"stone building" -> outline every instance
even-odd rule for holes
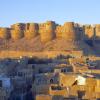
[[[35,76],[35,80],[33,85],[33,89],[34,93],[39,94],[43,94],[58,95],[65,96],[66,97],[67,96],[67,92],[68,92],[66,89],[66,87],[68,87],[72,86],[75,81],[76,76],[72,74],[68,74],[58,73],[49,73],[45,74],[38,74]]]
[[[38,34],[38,32],[39,28],[37,23],[27,23],[26,25],[24,34],[27,39],[28,37],[28,39],[36,37]]]

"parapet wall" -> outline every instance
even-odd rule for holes
[[[26,38],[31,39],[37,36],[38,35],[40,35],[41,42],[47,42],[52,40],[56,38],[62,38],[66,40],[77,41],[87,39],[99,39],[100,41],[100,24],[94,25],[94,27],[90,25],[82,25],[72,22],[67,22],[63,24],[65,25],[59,25],[57,24],[53,21],[48,21],[44,23],[17,23],[10,26],[12,27],[8,28],[0,28],[0,38],[6,39],[10,39],[11,38],[15,40],[20,39],[25,37]]]
[[[60,25],[56,27],[56,37],[59,38],[63,38],[64,39],[73,41],[74,40],[81,40],[83,37],[83,31],[81,27],[79,26],[77,26],[79,25],[74,23],[74,22],[67,22],[62,26]]]

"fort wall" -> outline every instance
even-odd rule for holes
[[[47,21],[46,23],[43,23],[39,25],[39,31],[41,39],[42,42],[46,42],[50,41],[55,38],[55,30],[56,26],[55,22],[51,21]]]
[[[37,23],[27,23],[25,29],[25,33],[24,31],[25,38],[26,38],[30,39],[35,37],[39,34],[38,33],[39,28]]]
[[[86,25],[82,28],[84,28],[85,38],[86,39],[91,39],[95,38],[95,28],[90,25]]]
[[[9,28],[0,28],[0,38],[5,39],[9,39],[11,37],[10,30]]]
[[[35,57],[44,58],[54,58],[60,55],[65,55],[66,56],[70,54],[70,52],[64,51],[49,51],[35,52],[31,52],[25,51],[27,52],[23,51],[16,51],[2,50],[4,51],[0,51],[0,58],[19,58],[21,56],[33,57],[31,56]],[[74,55],[78,57],[80,57],[84,54],[83,53],[82,51],[72,51],[71,55],[73,55],[74,57]]]
[[[56,37],[58,38],[62,38],[62,26],[60,25],[58,26],[57,26],[55,31],[56,33]]]
[[[80,32],[77,31],[76,28],[79,28],[74,26],[74,22],[66,22],[62,27],[62,38],[66,39],[67,40],[72,40],[70,41],[75,40],[80,40]]]
[[[100,39],[100,24],[96,24],[95,29],[96,39]]]
[[[18,23],[11,26],[11,38],[17,40],[15,39],[20,39],[24,37],[24,33],[25,25],[26,24]]]
[[[34,38],[38,35],[40,35],[41,42],[48,42],[56,38],[61,38],[66,40],[77,41],[83,40],[86,39],[93,39],[100,40],[100,24],[96,24],[95,26],[89,25],[82,25],[72,22],[67,22],[63,24],[65,25],[59,25],[57,24],[53,21],[46,21],[48,22],[37,24],[39,23],[17,23],[10,26],[12,27],[8,28],[0,28],[0,38],[6,39],[11,38],[17,40],[15,39],[20,39],[25,37],[26,38],[31,39],[29,38]]]

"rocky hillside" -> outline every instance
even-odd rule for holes
[[[62,51],[60,50],[64,51],[71,50],[71,51],[76,50],[80,50],[84,52],[86,54],[90,53],[92,54],[94,53],[93,49],[94,51],[94,48],[90,46],[83,41],[69,41],[62,39],[55,39],[51,41],[45,43],[41,42],[40,37],[38,36],[33,39],[29,39],[23,38],[18,40],[14,40],[12,39],[8,40],[0,39],[0,50],[7,50],[22,51],[32,51],[30,52],[39,51]]]
[[[53,21],[46,21],[48,22],[38,24],[36,23],[19,23],[11,25],[11,27],[9,28],[0,28],[0,50],[21,51],[32,51],[30,52],[39,51],[75,51],[83,51],[85,55],[86,54],[96,54],[96,53],[100,54],[100,48],[99,44],[100,38],[100,26],[99,24],[94,26],[88,25],[82,25],[72,22],[65,22],[64,25],[59,25],[57,24]]]

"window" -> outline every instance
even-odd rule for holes
[[[66,69],[62,69],[61,72],[66,72]]]
[[[54,90],[62,90],[64,89],[60,86],[51,86],[51,89]]]
[[[0,80],[0,87],[2,87],[2,80]]]
[[[54,83],[53,79],[50,79],[50,82],[51,84]]]
[[[27,26],[27,30],[29,30],[29,26],[30,26],[28,22]]]
[[[35,67],[36,66],[32,65],[32,69],[35,69]]]
[[[22,72],[18,72],[18,76],[22,77],[23,75],[23,73]]]
[[[63,86],[63,84],[60,85]]]

